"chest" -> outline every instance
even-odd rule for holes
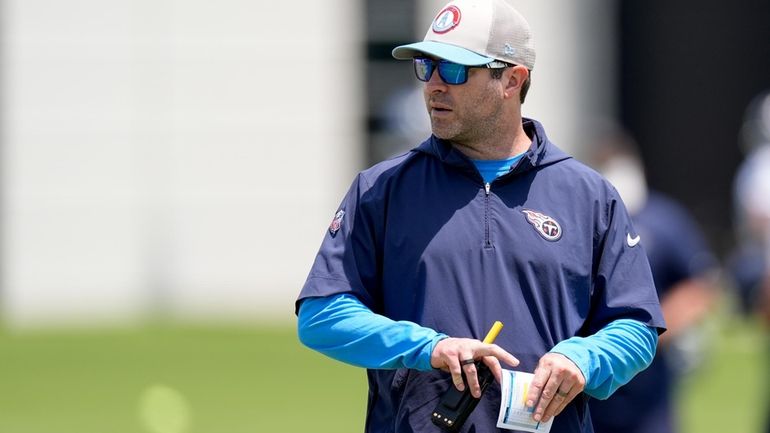
[[[384,258],[405,267],[418,265],[441,264],[454,265],[466,268],[471,265],[471,257],[507,265],[512,270],[535,266],[545,272],[555,271],[589,275],[593,258],[594,226],[591,206],[583,206],[571,192],[542,187],[537,182],[521,182],[487,189],[482,185],[458,185],[451,196],[427,187],[415,189],[408,194],[398,194],[392,198],[385,222]]]

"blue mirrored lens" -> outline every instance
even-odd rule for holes
[[[466,66],[454,63],[444,60],[435,60],[427,58],[414,58],[414,65],[415,73],[418,79],[425,82],[429,81],[437,66],[440,78],[447,84],[462,84],[467,81],[468,67]]]
[[[460,84],[466,82],[467,78],[467,67],[463,65],[444,61],[440,61],[438,68],[440,78],[447,84]]]

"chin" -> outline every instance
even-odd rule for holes
[[[437,137],[444,140],[450,140],[455,137],[456,134],[451,131],[444,128],[436,127],[435,124],[432,128],[432,133]]]

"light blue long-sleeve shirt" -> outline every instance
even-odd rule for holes
[[[374,369],[408,368],[425,371],[431,370],[430,358],[436,344],[447,335],[408,321],[395,321],[371,311],[354,296],[347,294],[339,294],[327,297],[310,298],[303,300],[298,313],[298,331],[301,342],[307,346],[335,359],[357,366]],[[557,344],[551,351],[565,356],[574,362],[582,372],[586,380],[585,392],[596,398],[605,399],[639,372],[648,366],[654,357],[658,338],[657,331],[636,320],[621,319],[611,323],[595,334],[587,337],[572,337]]]

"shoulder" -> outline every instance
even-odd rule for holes
[[[569,158],[541,168],[539,175],[547,175],[550,182],[553,182],[555,187],[562,188],[574,195],[577,194],[583,199],[586,195],[596,198],[606,200],[613,200],[618,198],[618,194],[615,189],[602,175],[592,168],[585,164],[573,158]]]
[[[379,162],[360,172],[359,175],[365,182],[371,186],[377,183],[388,179],[396,175],[408,165],[416,158],[418,158],[417,152],[411,150],[409,151]]]
[[[366,190],[388,187],[394,181],[405,177],[407,173],[412,174],[416,170],[424,169],[425,166],[436,160],[433,156],[419,150],[419,147],[382,161],[375,164],[359,173],[359,178],[362,184],[361,187]]]
[[[388,197],[394,185],[403,183],[402,179],[407,178],[412,182],[422,177],[418,176],[405,176],[405,173],[412,172],[415,168],[425,164],[425,160],[430,158],[414,149],[377,163],[359,172],[355,178],[348,193],[348,198],[354,196],[360,205],[375,205]]]
[[[565,160],[558,164],[559,168],[567,173],[574,175],[577,178],[584,179],[587,181],[599,184],[609,184],[602,175],[595,170],[584,163],[572,157],[571,159]]]

